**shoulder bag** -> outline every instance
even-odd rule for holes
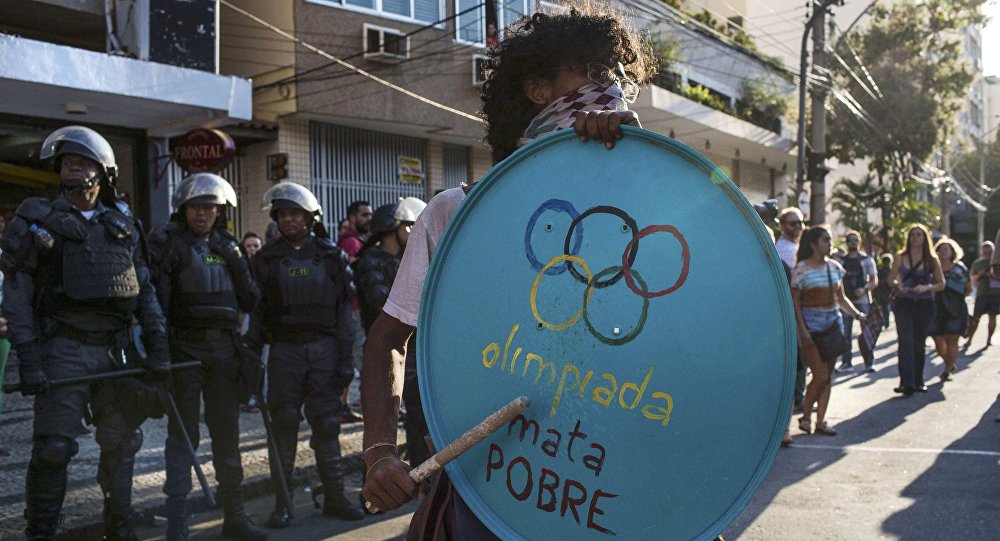
[[[833,362],[843,354],[850,350],[850,343],[841,330],[836,320],[827,329],[817,332],[811,332],[810,334],[819,352],[822,359],[827,362]],[[832,276],[827,262],[826,267],[831,294],[835,309],[838,308],[834,291],[834,285],[832,281]]]

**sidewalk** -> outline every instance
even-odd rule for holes
[[[23,539],[25,475],[31,454],[33,398],[18,394],[5,395],[4,413],[0,421],[0,441],[12,449],[12,456],[0,459],[0,540]],[[64,505],[60,539],[75,540],[100,539],[102,495],[96,479],[99,451],[93,436],[93,427],[89,427],[90,434],[78,438],[79,452],[70,463],[68,489]],[[144,443],[136,458],[133,494],[133,502],[140,522],[152,526],[154,515],[163,515],[164,445],[167,432],[167,422],[165,418],[148,420],[143,424]],[[240,415],[242,461],[245,475],[244,488],[247,501],[271,493],[265,433],[260,413],[244,413]],[[318,482],[312,450],[308,444],[311,433],[307,423],[303,422],[300,430],[295,476],[296,495],[300,504],[310,500],[304,489]],[[349,485],[361,485],[362,422],[343,426],[340,438]],[[211,441],[203,422],[201,428],[202,437],[197,455],[210,485],[215,489],[215,473],[211,461]],[[194,489],[190,499],[193,511],[208,509],[192,471]],[[6,369],[6,383],[17,383],[18,372],[16,360],[11,358]],[[251,517],[259,524],[266,519],[265,515]],[[398,441],[406,441],[402,431]]]

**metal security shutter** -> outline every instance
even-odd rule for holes
[[[470,181],[469,176],[470,147],[450,144],[446,143],[442,145],[443,159],[443,188],[445,189],[458,187],[461,183]]]
[[[406,183],[399,181],[399,157],[420,159],[425,176],[427,164],[427,140],[398,135],[314,122],[310,122],[311,189],[317,197],[323,209],[323,222],[330,231],[336,231],[337,222],[346,217],[347,206],[353,201],[362,200],[370,202],[373,209],[385,204],[396,202],[400,197],[412,196],[424,199],[426,178],[420,182]]]

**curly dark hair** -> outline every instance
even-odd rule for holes
[[[569,64],[586,64],[592,61],[615,67],[620,61],[638,85],[645,83],[654,76],[658,67],[649,40],[642,37],[610,10],[587,5],[564,14],[550,15],[538,13],[529,18],[524,18],[507,27],[504,39],[488,53],[488,77],[482,88],[482,114],[487,122],[486,141],[490,146],[494,163],[501,161],[517,149],[517,141],[540,108],[525,95],[525,80],[541,77],[555,81],[555,68]]]

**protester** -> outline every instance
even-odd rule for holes
[[[799,240],[802,234],[803,226],[803,213],[798,208],[789,207],[782,210],[779,214],[780,235],[775,244],[779,257],[789,269],[794,268],[799,247]],[[807,366],[800,353],[797,359],[796,366],[796,376],[793,391],[793,413],[801,413],[805,389]]]
[[[370,203],[366,201],[354,201],[348,207],[348,228],[338,237],[338,245],[348,256],[349,262],[353,263],[357,258],[357,256],[369,234],[369,228],[372,217],[372,209]]]
[[[345,238],[350,227],[350,222],[347,218],[343,218],[338,224],[337,237],[338,246],[340,241]]]
[[[256,233],[251,231],[246,233],[242,238],[241,245],[243,252],[247,260],[251,260],[254,256],[263,246],[263,241]]]
[[[67,467],[77,451],[82,420],[92,417],[96,429],[95,440],[101,449],[97,475],[104,497],[104,540],[133,540],[131,491],[135,454],[142,445],[141,423],[149,416],[162,414],[155,387],[131,377],[50,387],[49,381],[114,371],[125,366],[124,350],[130,342],[133,319],[139,320],[145,344],[147,377],[159,384],[169,381],[169,357],[165,321],[149,278],[139,225],[115,191],[118,170],[110,144],[94,130],[79,126],[66,126],[47,136],[38,157],[52,160],[60,180],[60,193],[55,199],[27,198],[18,208],[2,239],[3,259],[3,312],[8,321],[8,336],[18,358],[22,393],[35,396],[31,459],[26,476],[26,538],[33,540],[54,540],[67,487]]]
[[[292,182],[281,182],[268,190],[263,197],[265,208],[279,225],[281,240],[269,243],[253,258],[252,269],[263,296],[252,313],[247,338],[249,349],[261,353],[266,339],[271,344],[267,369],[268,386],[266,400],[273,422],[270,433],[278,454],[269,453],[276,505],[267,522],[268,528],[287,528],[291,521],[289,510],[293,503],[284,497],[286,487],[290,496],[302,411],[312,430],[310,442],[325,497],[322,509],[324,515],[349,520],[360,520],[364,515],[360,508],[351,504],[344,494],[344,476],[339,439],[341,428],[338,414],[342,408],[340,393],[354,377],[351,356],[357,325],[350,314],[354,286],[346,255],[331,242],[321,220],[322,210],[314,195],[305,188]],[[282,488],[282,475],[288,486]]]
[[[609,149],[621,135],[619,124],[639,125],[637,117],[627,110],[626,98],[635,98],[634,91],[655,73],[655,61],[645,40],[610,13],[589,7],[556,15],[535,14],[508,27],[500,44],[489,51],[491,71],[483,89],[483,115],[487,123],[486,142],[491,146],[494,164],[503,160],[518,147],[555,130],[573,128],[579,136],[603,143]],[[362,399],[365,413],[364,458],[368,473],[363,492],[366,499],[385,511],[396,508],[416,496],[417,487],[407,475],[409,468],[396,455],[396,429],[405,345],[415,329],[422,286],[435,249],[448,222],[464,198],[468,187],[449,189],[434,198],[415,224],[390,296],[370,332],[362,384]],[[423,499],[411,524],[411,535],[423,537],[434,531],[448,531],[452,539],[497,539],[469,510],[458,493],[451,493],[448,477],[441,472],[435,478],[431,495]],[[544,114],[551,122],[532,122]],[[559,100],[571,93],[574,99]],[[444,493],[445,500],[432,496]]]
[[[803,414],[798,423],[800,430],[808,434],[812,432],[811,412],[816,405],[815,433],[832,436],[838,434],[825,420],[830,398],[833,369],[838,354],[821,350],[817,344],[817,335],[831,329],[843,333],[842,311],[863,322],[867,316],[857,309],[845,295],[843,280],[846,272],[840,264],[829,258],[832,237],[827,227],[821,225],[811,227],[803,234],[797,255],[797,262],[792,275],[792,297],[797,323],[799,347],[812,375],[806,390],[803,406]]]
[[[187,496],[192,491],[191,462],[187,441],[197,450],[200,440],[199,417],[204,399],[204,420],[212,440],[213,459],[224,516],[221,535],[250,541],[264,541],[266,533],[255,526],[245,514],[240,487],[243,477],[239,445],[239,366],[243,363],[237,347],[240,312],[249,313],[261,295],[251,279],[249,268],[236,239],[225,228],[227,206],[236,207],[236,195],[231,185],[219,175],[198,172],[184,179],[174,192],[173,204],[176,210],[167,226],[150,236],[151,272],[158,298],[168,319],[172,359],[174,363],[201,361],[201,367],[174,371],[172,375],[179,418],[171,415],[165,445],[166,478],[163,490],[166,495],[167,541],[183,541],[189,538]]]
[[[877,273],[874,261],[868,254],[860,251],[861,237],[859,232],[852,230],[845,235],[847,250],[845,256],[836,259],[846,271],[844,279],[844,290],[847,297],[860,312],[868,314],[871,307],[870,293],[878,284]],[[843,314],[844,329],[845,335],[848,339],[849,349],[841,356],[841,364],[837,369],[838,373],[852,371],[854,319],[849,312]],[[875,372],[872,364],[865,360],[865,372]]]
[[[924,225],[914,224],[908,230],[905,247],[895,258],[889,282],[896,288],[893,308],[898,336],[898,366],[900,382],[893,391],[910,397],[915,391],[926,392],[927,388],[924,383],[925,343],[935,314],[934,293],[942,290],[945,286],[941,265],[936,255],[931,249],[930,233]]]
[[[942,237],[937,244],[935,250],[939,258],[946,287],[935,294],[936,316],[931,325],[930,335],[933,339],[938,353],[945,365],[940,377],[943,382],[948,380],[954,371],[958,355],[958,341],[965,331],[969,319],[965,297],[971,292],[971,284],[969,272],[961,261],[964,252],[955,241],[947,237]]]
[[[970,271],[975,293],[973,315],[969,322],[966,334],[967,339],[963,347],[968,348],[977,329],[980,320],[983,315],[988,315],[988,322],[986,347],[989,347],[997,325],[997,315],[1000,311],[1000,278],[993,273],[991,263],[994,253],[994,243],[986,240],[981,246],[980,258],[973,261]]]
[[[885,253],[880,256],[878,270],[878,284],[875,291],[875,300],[883,314],[884,329],[888,329],[889,327],[891,305],[890,298],[892,287],[889,281],[889,276],[892,268],[893,258],[891,254]]]
[[[783,262],[791,268],[794,268],[796,255],[799,247],[799,240],[802,234],[804,225],[802,212],[797,208],[793,207],[789,207],[782,210],[779,216],[780,235],[779,239],[775,243],[779,256]]]

